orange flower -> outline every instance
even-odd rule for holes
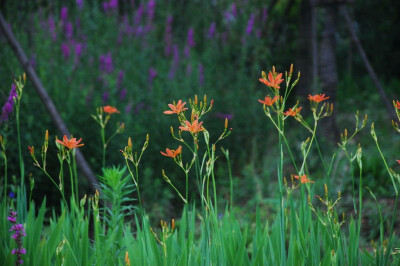
[[[189,109],[188,108],[184,108],[184,105],[187,103],[185,102],[182,103],[182,102],[180,99],[176,105],[174,104],[168,104],[168,106],[169,106],[171,110],[164,111],[164,114],[174,114],[174,113],[178,114],[185,110]]]
[[[290,109],[284,113],[284,115],[289,116],[295,116],[301,112],[299,111],[303,108],[301,107],[295,109],[293,110],[292,108],[288,108]]]
[[[314,181],[311,181],[308,177],[307,179],[307,175],[302,175],[300,178],[298,175],[294,175],[294,178],[299,179],[301,183],[314,183]]]
[[[280,89],[280,88],[279,84],[285,80],[280,77],[282,77],[282,73],[279,74],[274,77],[272,73],[273,72],[269,72],[268,76],[268,80],[263,78],[260,78],[259,81],[270,87],[277,88],[275,89]]]
[[[280,96],[275,96],[272,100],[270,96],[266,96],[264,101],[260,100],[258,100],[259,102],[268,106],[272,106],[276,101],[279,97]]]
[[[325,97],[325,94],[319,94],[312,96],[313,95],[309,95],[308,98],[308,99],[317,103],[321,102],[330,98],[331,97]]]
[[[57,139],[57,142],[61,144],[70,149],[73,149],[85,145],[82,143],[83,144],[79,144],[82,140],[82,138],[80,138],[77,142],[75,137],[69,140],[68,139],[66,135],[63,136],[63,141],[61,141]]]
[[[395,107],[400,110],[400,103],[397,99],[396,102]]]
[[[178,128],[184,131],[188,131],[195,134],[199,132],[204,131],[204,127],[202,125],[203,122],[198,123],[198,118],[191,123],[188,121],[184,121],[185,125],[186,126],[181,126]]]
[[[107,105],[108,106],[104,106],[103,109],[104,112],[110,114],[115,113],[119,113],[119,110],[118,112],[117,108]]]
[[[400,165],[400,160],[396,160],[397,161]]]
[[[161,151],[159,152],[163,155],[169,157],[175,158],[177,155],[182,153],[182,146],[180,146],[175,150],[171,150],[167,148],[165,153]]]

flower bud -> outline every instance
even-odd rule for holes
[[[226,130],[228,126],[228,120],[229,119],[225,118],[225,125],[224,126]]]
[[[132,142],[130,136],[128,139],[128,145],[129,149],[132,149]]]
[[[83,208],[86,202],[87,197],[86,193],[82,199],[81,198],[80,204],[81,208]]]
[[[125,264],[126,266],[130,266],[131,265],[130,262],[128,251],[126,251],[125,256]]]
[[[28,146],[29,153],[30,153],[32,157],[34,154],[34,146]]]
[[[262,78],[267,79],[267,76],[265,72],[263,70],[262,72],[261,75],[262,73]]]

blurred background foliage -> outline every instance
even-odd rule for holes
[[[170,127],[179,128],[175,117],[162,114],[168,108],[167,104],[180,99],[186,102],[196,94],[201,98],[206,94],[209,100],[214,98],[214,108],[203,123],[214,139],[223,131],[225,117],[233,129],[231,136],[218,145],[229,150],[235,182],[235,201],[238,206],[253,207],[257,204],[274,204],[276,189],[277,135],[265,116],[257,99],[262,99],[267,93],[266,87],[258,81],[262,70],[269,71],[274,64],[279,72],[285,72],[293,62],[296,73],[301,70],[301,80],[291,98],[294,105],[298,99],[304,107],[302,112],[305,117],[310,116],[309,103],[305,99],[308,94],[326,93],[335,104],[335,117],[317,134],[327,163],[339,140],[339,131],[354,128],[354,114],[358,109],[361,115],[368,114],[369,121],[374,121],[390,166],[396,167],[395,159],[399,159],[399,138],[391,128],[391,120],[350,37],[347,26],[340,11],[340,5],[346,5],[354,22],[353,26],[390,100],[399,98],[399,27],[399,2],[386,0],[378,1],[243,0],[231,1],[196,1],[112,0],[106,1],[84,0],[68,1],[22,0],[24,1],[1,1],[1,10],[69,129],[78,138],[82,137],[85,145],[81,150],[95,173],[101,175],[101,148],[100,129],[91,116],[99,106],[112,105],[119,109],[121,114],[113,115],[107,129],[109,136],[121,122],[125,122],[125,132],[112,140],[107,153],[107,165],[124,165],[124,159],[119,151],[126,145],[128,137],[132,137],[134,149],[141,149],[146,134],[150,134],[150,144],[141,164],[140,186],[145,209],[157,219],[179,213],[182,204],[162,178],[161,169],[165,170],[181,191],[184,185],[184,174],[168,159],[159,153],[166,148],[175,149],[178,145],[170,136]],[[28,78],[22,101],[21,120],[22,146],[34,145],[39,151],[44,139],[44,133],[47,128],[52,139],[61,138]],[[360,141],[364,149],[365,182],[379,197],[388,198],[393,196],[392,187],[366,128],[354,144],[354,148]],[[0,101],[6,103],[14,76],[22,75],[23,70],[4,37],[0,34]],[[35,178],[34,199],[41,200],[45,194],[51,201],[58,202],[58,195],[46,177],[32,165],[27,148],[24,157],[26,173]],[[14,113],[1,122],[1,135],[6,136],[10,175],[19,176]],[[339,160],[335,166],[332,184],[350,199],[352,184],[349,171],[345,163]],[[229,197],[229,181],[227,163],[220,151],[217,170],[220,196]],[[300,144],[309,136],[296,122],[288,120],[289,143],[300,151]],[[57,149],[53,143],[49,148],[48,166],[55,177],[58,173]],[[309,163],[313,181],[319,179],[321,164],[316,152]],[[82,175],[80,193],[94,193]],[[334,58],[325,60],[327,46]],[[288,161],[285,175],[294,173]],[[327,78],[322,75],[329,70]],[[313,64],[316,55],[318,64]],[[195,184],[190,188],[195,191]]]

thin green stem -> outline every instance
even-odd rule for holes
[[[19,110],[20,105],[19,98],[16,102],[16,117],[17,135],[18,144],[19,160],[20,169],[21,183],[21,188],[24,181],[24,164],[22,154],[21,144],[20,125],[20,114]]]
[[[302,175],[304,171],[304,168],[306,164],[306,160],[310,151],[311,147],[313,143],[314,138],[315,140],[315,136],[317,125],[317,120],[315,120],[314,127],[312,134],[312,136],[306,152],[304,157],[302,165],[300,170],[299,175]]]
[[[186,202],[188,202],[188,171],[185,171],[186,183],[186,192],[185,199],[186,197]]]
[[[278,180],[279,192],[280,202],[279,206],[280,210],[280,223],[281,257],[281,265],[285,266],[286,264],[286,258],[285,231],[285,227],[284,223],[285,219],[284,212],[284,208],[283,187],[283,152],[282,137],[280,133],[279,135],[279,149],[280,157],[278,171]],[[283,136],[284,128],[284,123],[283,119],[282,114],[278,114],[278,126],[279,132],[283,132],[282,133]]]
[[[4,173],[5,184],[4,189],[4,201],[6,201],[7,197],[7,184],[8,180],[7,169],[7,159],[5,151],[3,151],[4,161],[5,164]]]
[[[72,197],[75,201],[76,203],[77,201],[77,199],[75,193],[74,178],[72,169],[70,159],[70,154],[68,154],[68,158],[67,161],[70,174],[71,185]]]
[[[140,194],[139,183],[139,177],[138,164],[135,164],[136,179],[137,185],[138,198],[139,200],[141,211],[143,211],[142,203]]]
[[[77,202],[78,204],[79,194],[78,188],[79,188],[78,184],[77,169],[75,153],[75,150],[73,150],[72,153],[72,157],[73,161],[72,162],[73,170],[75,181],[75,189]]]
[[[106,150],[107,144],[106,146],[105,135],[105,127],[102,126],[101,128],[101,132],[102,146],[103,147],[102,152],[102,165],[103,169],[105,166],[105,162]]]

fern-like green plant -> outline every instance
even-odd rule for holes
[[[102,192],[100,196],[104,203],[103,212],[104,213],[103,218],[104,233],[108,242],[107,245],[113,256],[117,256],[121,251],[120,240],[123,236],[124,218],[129,215],[132,215],[134,211],[132,201],[134,200],[131,196],[135,189],[135,188],[129,175],[126,175],[126,167],[121,168],[114,166],[111,168],[103,168],[103,176],[99,176],[101,183]]]

